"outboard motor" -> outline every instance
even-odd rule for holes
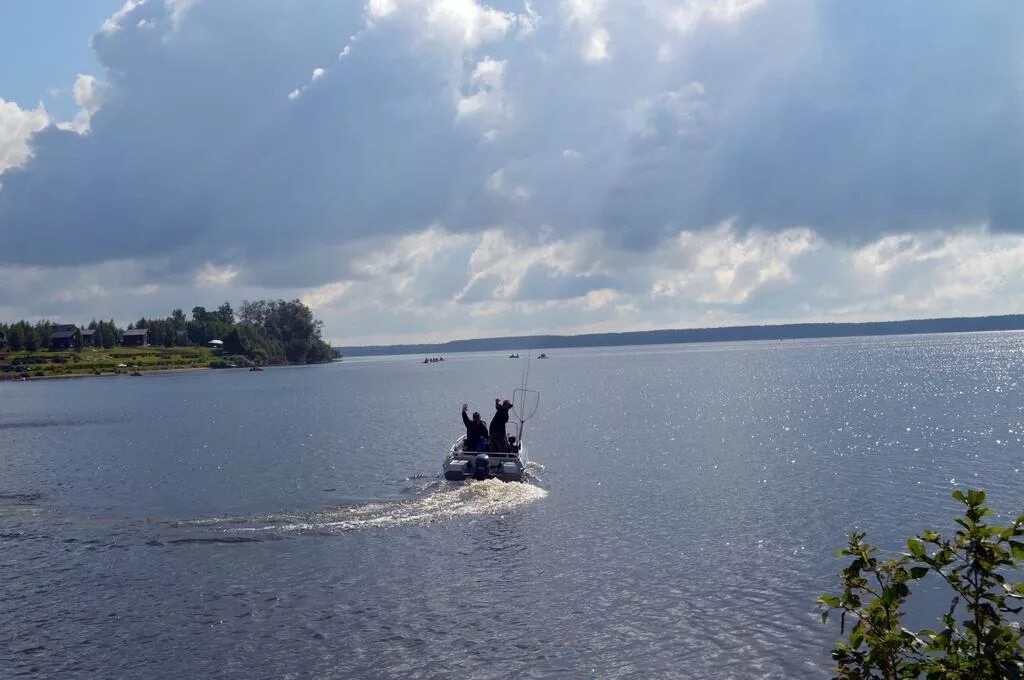
[[[475,456],[473,477],[476,479],[481,480],[487,479],[489,475],[489,456],[485,453],[479,453]]]

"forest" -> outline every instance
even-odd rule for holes
[[[190,318],[180,309],[175,309],[165,318],[140,318],[121,327],[113,320],[93,320],[79,328],[83,330],[95,330],[93,347],[110,348],[118,346],[124,330],[148,329],[148,345],[159,347],[204,347],[213,340],[222,340],[224,354],[243,356],[253,362],[262,364],[305,363],[327,362],[334,358],[335,353],[322,337],[322,322],[314,318],[313,311],[299,300],[259,300],[243,302],[238,313],[227,301],[212,311],[200,306],[192,307]],[[50,349],[52,336],[58,324],[47,319],[31,323],[23,320],[12,323],[0,323],[0,346],[8,351],[37,351]]]

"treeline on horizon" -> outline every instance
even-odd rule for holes
[[[679,329],[572,335],[553,335],[519,336],[458,340],[439,344],[415,344],[380,346],[346,346],[335,348],[346,356],[368,356],[392,354],[434,354],[448,352],[499,351],[664,344],[741,341],[810,339],[818,338],[961,332],[1024,330],[1024,314],[977,317],[960,317],[871,322],[831,322]]]
[[[149,345],[166,347],[185,346],[205,346],[212,340],[221,340],[226,354],[244,356],[254,362],[268,364],[291,363],[317,363],[329,361],[335,356],[334,350],[321,338],[322,322],[314,318],[312,311],[299,300],[244,301],[237,314],[228,301],[211,311],[201,306],[194,307],[189,319],[181,309],[174,309],[167,318],[140,318],[123,329],[112,321],[93,321],[81,328],[96,330],[94,346],[108,348],[116,346],[124,330],[148,329]],[[0,322],[0,334],[6,338],[7,349],[32,351],[49,349],[52,335],[57,324],[46,320],[33,323],[23,321],[7,324]]]

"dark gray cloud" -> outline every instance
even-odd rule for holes
[[[1021,227],[1024,160],[1020,26],[1024,12],[1018,4],[940,4],[928,8],[879,2],[847,6],[785,1],[767,2],[732,20],[706,20],[684,30],[664,24],[675,3],[648,2],[647,12],[611,5],[582,23],[553,3],[525,36],[514,20],[489,33],[458,12],[494,10],[464,2],[443,25],[429,3],[400,2],[392,14],[374,19],[357,3],[311,2],[298,11],[284,3],[260,2],[197,2],[174,28],[169,5],[151,0],[120,17],[121,29],[94,37],[110,92],[87,137],[50,127],[33,139],[35,158],[22,169],[6,173],[0,199],[0,236],[47,234],[3,255],[7,262],[65,264],[176,253],[187,259],[209,252],[252,261],[288,256],[365,237],[417,231],[435,222],[469,232],[496,224],[531,231],[543,226],[562,232],[601,228],[611,244],[646,251],[681,229],[706,228],[728,218],[769,229],[806,224],[833,238],[860,241],[894,231],[990,221],[997,230]],[[608,57],[596,63],[581,58],[580,44],[598,24],[609,32]],[[504,66],[497,83],[473,81],[474,66],[486,57]],[[480,113],[461,116],[459,98],[492,97]],[[330,263],[299,278],[327,280]],[[497,9],[523,12],[522,4],[506,2]],[[326,69],[310,83],[312,68]]]
[[[848,261],[854,250],[892,234],[927,233],[940,240],[962,228],[990,224],[990,233],[1024,230],[1024,46],[1019,37],[1024,7],[1018,3],[817,3],[801,0],[733,2],[646,0],[640,3],[398,0],[365,3],[310,0],[299,8],[272,0],[205,0],[189,3],[152,0],[125,9],[92,43],[105,69],[102,106],[91,116],[89,135],[51,127],[31,137],[32,159],[3,173],[0,194],[0,244],[0,266],[73,269],[94,297],[113,296],[97,278],[110,266],[131,272],[121,286],[160,285],[172,290],[289,294],[324,286],[319,297],[350,311],[352,290],[393,301],[527,304],[587,299],[578,317],[594,323],[614,305],[636,307],[619,321],[662,318],[658,304],[682,315],[711,308],[759,318],[853,303],[841,292],[861,275]],[[794,227],[806,227],[830,245],[780,259],[793,275],[772,274],[759,244]],[[500,228],[510,248],[544,253],[512,274],[497,261],[479,267],[479,234]],[[706,233],[724,223],[746,259],[738,263],[708,245],[679,247],[679,232]],[[544,244],[583,242],[588,243],[565,268]],[[724,285],[686,249],[703,253],[738,278]],[[792,291],[796,280],[821,281],[814,305]],[[903,269],[909,290],[935,270]],[[143,292],[116,306],[129,308],[157,295]],[[680,294],[698,299],[697,307],[674,307]],[[642,300],[660,281],[671,294]],[[66,295],[50,305],[59,311],[79,301]],[[825,281],[820,273],[830,267],[847,273]],[[440,250],[427,247],[435,235],[446,243]],[[690,273],[657,275],[674,267]]]

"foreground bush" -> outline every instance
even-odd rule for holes
[[[957,489],[952,496],[965,506],[963,518],[954,519],[959,528],[950,541],[930,530],[907,541],[908,553],[885,560],[879,558],[877,548],[866,542],[863,531],[848,535],[848,546],[838,554],[853,560],[841,573],[842,592],[838,595],[825,595],[818,599],[823,623],[831,611],[841,611],[840,632],[849,636],[832,651],[838,678],[865,679],[931,678],[983,680],[1024,677],[1024,652],[1020,619],[1024,583],[1009,584],[1006,577],[1024,558],[1024,513],[1006,527],[984,523],[991,510],[984,506],[985,493],[974,489],[965,494]],[[949,588],[952,599],[936,630],[910,631],[902,625],[903,605],[911,594],[909,585],[930,575],[940,579]]]

